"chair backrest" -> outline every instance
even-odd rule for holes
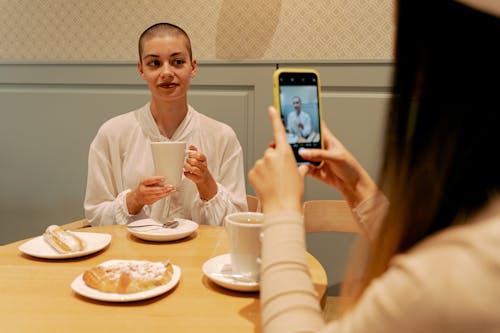
[[[303,207],[304,221],[306,232],[349,232],[356,233],[361,231],[354,218],[350,208],[345,200],[311,200],[309,201],[305,201]]]
[[[87,219],[83,219],[79,220],[62,225],[60,227],[66,230],[73,230],[83,228],[91,226],[90,225]]]
[[[261,206],[260,201],[257,196],[247,194],[246,198],[247,198],[248,211],[251,212],[261,212]]]

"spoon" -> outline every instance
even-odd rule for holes
[[[151,226],[155,226],[165,228],[176,228],[179,224],[180,223],[176,220],[172,220],[165,223],[159,224],[146,224],[142,225],[126,226],[129,228],[146,227]]]
[[[255,279],[248,275],[239,274],[233,273],[220,273],[214,272],[210,274],[215,277],[225,278],[229,278],[239,282],[250,283],[258,283],[259,281]]]

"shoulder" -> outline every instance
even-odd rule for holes
[[[407,280],[408,290],[412,290],[427,303],[429,310],[458,323],[469,320],[473,321],[480,317],[489,323],[496,318],[496,323],[500,325],[500,319],[494,310],[500,298],[500,286],[498,282],[498,274],[500,267],[500,214],[487,220],[474,221],[466,225],[450,228],[424,241],[406,254],[395,257],[390,266],[388,272],[394,269],[403,278]]]
[[[96,139],[102,138],[115,139],[120,137],[126,135],[132,131],[136,128],[140,126],[135,113],[141,110],[139,109],[122,114],[109,119],[102,124],[97,132]]]
[[[500,266],[500,225],[500,197],[493,201],[465,223],[448,228],[427,238],[415,246],[409,253],[424,257],[431,256],[437,256],[438,257],[452,255],[465,261],[470,258],[474,258],[471,263],[477,263],[482,266],[487,260]]]
[[[237,137],[235,132],[232,127],[218,120],[214,119],[192,109],[194,115],[197,119],[198,125],[198,130],[205,133],[203,134],[218,138],[222,140],[224,139],[232,141],[236,140],[238,142]]]
[[[371,282],[350,315],[342,318],[338,325],[355,325],[371,332],[437,332],[437,328],[447,332],[470,332],[474,331],[493,332],[492,328],[499,327],[498,304],[500,297],[500,286],[498,282],[498,272],[500,268],[500,243],[497,239],[494,245],[492,240],[487,240],[488,245],[479,245],[476,238],[485,231],[474,230],[476,226],[471,225],[455,230],[446,230],[436,237],[431,237],[406,253],[394,257],[385,273]],[[496,223],[497,228],[500,221],[498,217]],[[475,330],[467,330],[472,326]]]
[[[89,154],[98,153],[107,155],[112,152],[123,151],[130,142],[136,140],[138,135],[142,132],[140,123],[136,114],[145,108],[143,107],[136,110],[130,111],[126,113],[118,115],[105,121],[99,128],[90,145]]]

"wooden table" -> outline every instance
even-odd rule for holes
[[[26,239],[0,247],[0,325],[2,332],[82,332],[89,333],[112,332],[216,332],[260,332],[259,294],[232,291],[213,284],[202,272],[202,264],[211,258],[229,251],[224,227],[201,226],[196,233],[185,239],[166,243],[158,243],[139,240],[127,232],[126,227],[116,225],[81,229],[86,232],[104,232],[112,235],[111,244],[105,250],[85,257],[61,260],[38,259],[21,253],[18,248]],[[74,293],[70,287],[71,282],[87,268],[111,259],[143,259],[157,261],[167,258],[182,269],[182,274],[179,284],[167,293],[151,299],[127,303],[111,303],[92,300]],[[318,261],[309,255],[310,270],[319,298],[324,301],[327,282],[326,273]]]

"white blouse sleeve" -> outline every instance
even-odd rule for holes
[[[134,215],[130,215],[126,203],[126,197],[130,189],[119,191],[116,187],[117,179],[121,178],[121,170],[113,170],[109,157],[104,154],[105,149],[101,149],[98,145],[99,139],[96,137],[90,148],[88,163],[88,169],[87,186],[84,204],[85,216],[92,226],[96,226],[118,224],[125,224],[131,222],[133,218],[147,217],[145,210],[149,207],[145,206],[139,214]]]
[[[198,221],[203,224],[216,225],[223,225],[225,216],[232,213],[247,210],[245,180],[243,162],[243,153],[240,145],[236,142],[234,150],[228,154],[229,158],[221,162],[220,170],[216,180],[218,188],[217,194],[214,197],[207,201],[202,200],[198,194],[194,200],[194,206],[192,212],[194,220]]]

